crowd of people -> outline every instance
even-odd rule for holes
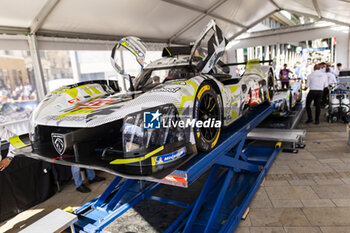
[[[309,75],[314,71],[314,67],[317,63],[321,66],[320,69],[322,72],[327,73],[327,76],[334,76],[334,78],[332,78],[333,82],[336,77],[338,77],[340,71],[342,67],[342,63],[337,63],[336,66],[333,64],[322,62],[320,63],[307,61],[307,62],[302,63],[298,61],[298,63],[297,61],[293,67],[294,68],[287,68],[287,64],[284,64],[282,68],[278,71],[279,75],[278,76],[280,80],[282,89],[284,88],[288,88],[289,86],[289,81],[293,79],[297,80],[301,80],[304,85],[308,76]]]
[[[289,83],[291,79],[302,80],[303,83],[305,83],[305,89],[309,88],[309,92],[306,99],[306,109],[308,118],[306,123],[313,123],[318,124],[320,123],[319,119],[321,108],[327,105],[327,99],[329,91],[329,86],[335,85],[342,67],[342,63],[337,63],[335,68],[334,65],[323,62],[319,63],[309,63],[306,67],[302,67],[298,61],[293,68],[294,72],[288,68],[287,64],[284,64],[282,69],[280,71],[278,76],[281,83],[281,88],[285,89],[289,87]],[[316,107],[314,121],[312,116],[311,105],[312,101]],[[312,66],[312,70],[308,69]]]
[[[11,91],[11,88],[7,87],[8,86],[2,85],[0,88],[0,94],[1,102],[17,102],[29,100],[36,100],[36,93],[35,89],[32,85],[28,84],[24,85],[20,85]]]

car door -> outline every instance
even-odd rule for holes
[[[199,37],[195,42],[191,50],[190,64],[193,64],[197,56],[198,58],[198,51],[201,46],[202,42],[209,38],[206,46],[207,54],[197,66],[198,71],[202,73],[209,73],[216,65],[223,54],[227,43],[226,39],[223,35],[221,30],[216,24],[214,20],[211,20],[201,33]]]
[[[121,67],[118,64],[115,57],[116,50],[122,47],[126,49],[132,53],[135,57],[140,66],[143,67],[145,58],[146,52],[147,51],[145,46],[141,41],[140,39],[136,37],[129,36],[123,38],[113,47],[111,55],[111,61],[112,65],[116,70],[116,71],[121,74],[125,74]]]
[[[124,90],[129,90],[128,86],[132,88],[132,81],[129,75],[125,73],[125,72],[119,64],[116,58],[116,53],[117,49],[121,48],[125,48],[135,56],[136,60],[140,65],[142,70],[143,68],[145,59],[146,51],[147,51],[145,46],[141,41],[140,39],[136,37],[129,36],[123,38],[113,47],[110,60],[113,67],[122,77],[123,86]],[[128,84],[126,83],[129,82]]]

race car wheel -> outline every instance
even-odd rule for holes
[[[302,92],[301,89],[298,96],[298,100],[295,102],[301,102],[302,98]]]
[[[270,73],[268,77],[267,88],[267,99],[269,103],[272,99],[274,94],[274,79],[272,74]]]
[[[197,124],[194,128],[194,133],[196,141],[197,149],[200,151],[208,151],[212,149],[216,144],[218,140],[220,134],[221,128],[216,126],[212,122],[222,121],[222,111],[221,96],[217,94],[214,88],[209,84],[205,83],[200,86],[196,95],[194,107],[194,117],[197,121],[208,122],[209,119],[210,124],[206,124],[204,123],[202,127],[197,127]]]

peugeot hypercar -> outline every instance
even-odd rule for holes
[[[146,49],[137,37],[125,37],[112,50],[112,64],[118,73],[124,77],[124,87],[129,86],[127,90],[122,90],[117,81],[100,80],[83,82],[59,88],[46,96],[34,111],[30,120],[30,131],[28,136],[24,135],[10,139],[12,144],[21,148],[16,152],[29,156],[68,165],[74,165],[102,170],[125,177],[142,178],[148,177],[162,178],[194,156],[200,151],[210,151],[217,143],[222,128],[231,124],[251,108],[271,99],[274,91],[274,77],[272,68],[252,62],[247,65],[245,74],[240,78],[233,78],[227,73],[221,60],[227,42],[217,24],[212,20],[205,28],[197,41],[191,46],[164,48],[162,58],[142,67]],[[135,78],[126,75],[114,59],[115,51],[122,46],[134,54],[142,69],[139,75]],[[202,42],[207,44],[206,48],[199,47]]]

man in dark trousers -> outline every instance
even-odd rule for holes
[[[289,87],[289,74],[292,73],[287,67],[287,64],[284,64],[283,69],[280,71],[279,75],[280,81],[281,79],[282,89],[288,89]]]
[[[314,67],[314,72],[311,73],[307,78],[307,82],[306,87],[309,88],[309,92],[306,99],[306,109],[308,117],[308,119],[305,123],[312,123],[313,121],[312,119],[311,102],[314,101],[316,107],[315,118],[315,124],[319,124],[319,120],[321,105],[323,90],[324,88],[328,86],[328,78],[326,74],[324,72],[320,71],[320,66],[321,65],[317,64]]]

